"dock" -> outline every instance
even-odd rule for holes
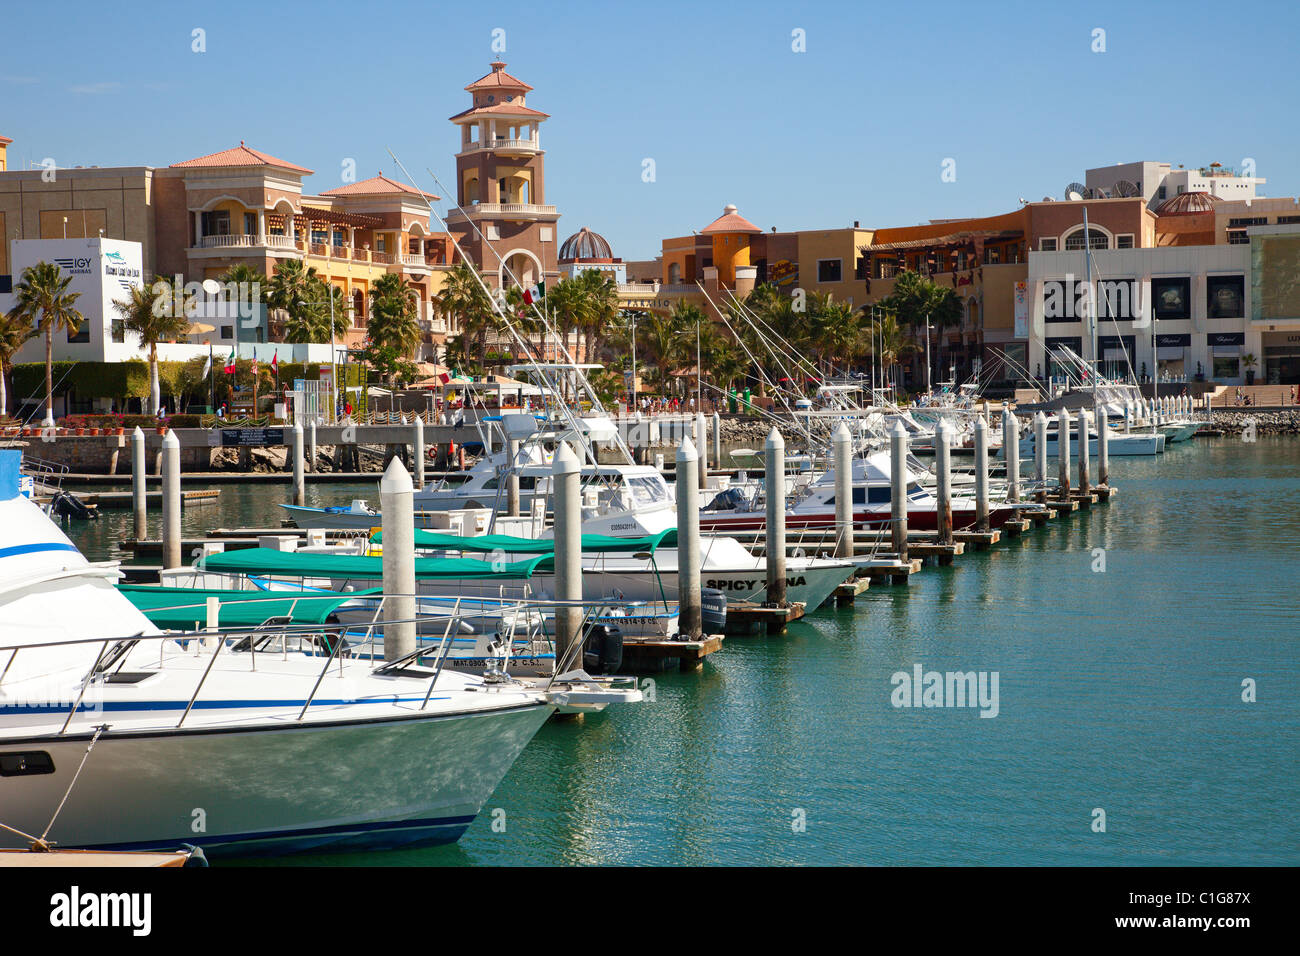
[[[728,602],[726,628],[727,635],[753,635],[758,634],[777,635],[783,633],[790,622],[802,618],[805,613],[805,605],[799,601],[780,605],[771,605],[747,601]]]
[[[635,674],[656,673],[675,667],[684,672],[699,670],[703,665],[705,658],[721,650],[724,635],[714,633],[693,641],[663,640],[630,641],[623,645],[623,661],[620,669]]]

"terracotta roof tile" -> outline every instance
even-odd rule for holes
[[[724,208],[724,214],[701,230],[701,234],[724,233],[762,233],[761,229],[738,214],[735,205],[729,205]]]
[[[496,61],[491,64],[493,71],[465,87],[469,91],[488,89],[517,89],[525,91],[530,91],[534,88],[503,70],[506,64],[500,61]]]
[[[406,194],[426,197],[435,201],[442,198],[434,194],[425,192],[409,185],[387,178],[381,174],[371,178],[322,192],[321,196],[341,197],[346,196],[364,196],[398,194]]]
[[[266,154],[248,147],[241,141],[240,146],[193,159],[172,164],[171,168],[200,168],[270,166],[310,175],[314,171]]]
[[[516,115],[543,118],[549,118],[549,114],[531,108],[509,103],[498,103],[491,106],[481,107],[473,107],[449,118],[450,122],[471,116],[484,115]]]

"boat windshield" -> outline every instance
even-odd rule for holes
[[[666,504],[669,500],[668,491],[662,478],[649,476],[628,478],[626,484],[636,504],[641,506]]]

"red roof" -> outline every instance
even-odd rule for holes
[[[449,118],[452,122],[466,117],[486,114],[491,115],[515,115],[536,117],[542,119],[549,118],[549,114],[524,106],[508,103],[498,103],[490,106],[473,107]]]
[[[505,71],[506,63],[499,61],[494,61],[491,65],[493,71],[465,87],[469,91],[488,89],[515,89],[525,91],[531,91],[532,87]]]
[[[233,167],[270,166],[310,175],[314,171],[266,154],[248,147],[241,141],[240,146],[193,159],[172,164],[172,168]]]
[[[0,136],[0,144],[7,145],[13,142],[11,138]]]
[[[701,234],[720,233],[761,233],[762,230],[738,214],[734,205],[729,205],[724,208],[723,215],[701,230]]]
[[[381,174],[371,178],[322,192],[321,196],[364,196],[398,194],[406,194],[426,197],[432,200],[439,200],[440,196],[425,192],[409,185],[389,179]]]

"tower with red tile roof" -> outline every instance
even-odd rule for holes
[[[527,96],[534,88],[507,72],[505,62],[493,62],[489,73],[465,87],[472,99],[470,107],[449,119],[461,129],[460,149],[456,157],[456,203],[447,214],[448,228],[492,286],[531,285],[543,279],[552,281],[558,278],[556,230],[559,215],[554,205],[545,204],[544,152],[540,147],[539,128],[549,115],[527,105]]]

